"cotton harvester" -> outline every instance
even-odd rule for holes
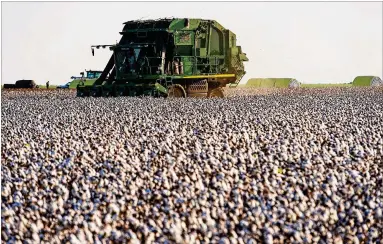
[[[242,52],[241,47],[236,45],[236,35],[213,20],[178,18],[168,19],[128,21],[124,23],[124,27],[121,33],[122,37],[118,44],[112,45],[100,45],[92,46],[92,52],[94,56],[94,48],[107,47],[114,52],[100,77],[94,82],[93,86],[86,86],[80,83],[77,87],[77,96],[81,97],[88,96],[98,97],[119,96],[138,96],[143,95],[173,97],[224,97],[222,88],[229,84],[230,87],[236,87],[245,73],[243,61],[248,61],[246,54]]]

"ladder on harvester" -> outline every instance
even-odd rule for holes
[[[169,90],[169,88],[173,86],[173,80],[172,82],[173,78],[171,77],[165,77],[165,86],[167,90],[168,88],[168,96],[170,95]],[[174,89],[171,90],[173,97],[174,95]]]
[[[235,83],[230,83],[229,88],[236,88],[239,84],[241,80],[244,75],[245,74],[241,74],[239,78],[237,79]]]
[[[236,88],[240,82],[244,75],[244,73],[238,74],[237,69],[238,65],[238,61],[237,60],[234,67],[235,73],[236,76],[240,75],[239,76],[236,81],[235,83],[230,83],[229,88]]]
[[[237,70],[238,70],[239,62],[237,59],[234,66],[234,70],[235,70],[234,72],[237,77],[238,75],[237,81],[236,79],[235,83],[230,83],[229,88],[236,88],[239,84],[240,81],[241,83],[242,78],[245,74],[246,73],[242,72],[239,74]]]
[[[157,79],[156,82],[160,84],[160,85],[168,90],[168,97],[169,95],[169,89],[172,85],[173,87],[173,84],[172,77],[165,77],[165,79]],[[172,95],[174,95],[174,89],[172,89]]]

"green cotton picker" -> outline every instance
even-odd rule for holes
[[[92,86],[95,81],[101,76],[102,72],[103,71],[99,71],[85,70],[86,74],[84,77],[84,72],[81,72],[80,75],[82,76],[78,77],[74,76],[71,77],[72,81],[65,83],[67,84],[57,86],[57,89],[76,89],[78,85],[87,86]]]
[[[139,96],[144,95],[160,97],[225,97],[222,88],[229,84],[230,87],[236,87],[245,74],[243,62],[248,60],[246,54],[242,52],[241,47],[236,45],[236,35],[213,20],[178,18],[170,19],[144,20],[129,21],[124,23],[124,29],[119,33],[123,36],[117,45],[100,45],[92,46],[92,55],[96,49],[108,47],[113,53],[100,77],[90,86],[77,84],[77,96],[82,97],[90,96],[97,97],[122,96]]]

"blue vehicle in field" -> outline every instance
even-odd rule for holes
[[[59,89],[69,89],[69,86],[71,82],[67,82],[65,85],[60,85],[56,87]]]

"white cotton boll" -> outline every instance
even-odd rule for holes
[[[105,223],[108,224],[112,223],[112,218],[111,214],[108,213],[105,217],[104,220]]]
[[[272,244],[273,242],[273,236],[269,233],[268,233],[264,235],[264,243],[268,244]]]
[[[358,209],[354,209],[354,213],[356,218],[359,223],[362,223],[363,222],[363,218],[362,214]]]
[[[224,244],[230,244],[230,240],[226,237],[222,237],[219,241],[219,243]]]
[[[119,206],[117,204],[113,203],[112,202],[109,206],[109,210],[112,214],[113,213],[119,214],[120,210]]]
[[[98,232],[98,228],[96,224],[92,222],[89,222],[88,225],[89,230],[92,232]]]
[[[154,233],[150,233],[146,240],[145,241],[146,244],[153,243],[154,243],[155,239],[155,234]]]
[[[40,238],[38,234],[37,233],[33,233],[32,236],[33,241],[37,243],[41,242],[40,241]]]
[[[336,236],[334,239],[334,244],[343,244],[343,240],[342,240],[341,236]]]
[[[375,209],[376,205],[374,201],[375,200],[370,200],[369,202],[368,200],[368,205],[370,209]]]
[[[86,243],[86,235],[84,231],[80,229],[77,235],[76,236],[78,241],[79,239],[80,243]]]
[[[296,231],[294,233],[294,239],[299,243],[303,243],[303,240],[302,240],[300,232]]]
[[[381,207],[378,207],[375,212],[375,217],[378,221],[379,220],[383,218],[383,211]]]
[[[75,236],[77,235],[71,234],[70,237],[70,243],[73,244],[81,244],[81,241]]]
[[[358,238],[359,237],[354,236],[352,239],[353,243],[355,244],[359,244],[360,242]]]

